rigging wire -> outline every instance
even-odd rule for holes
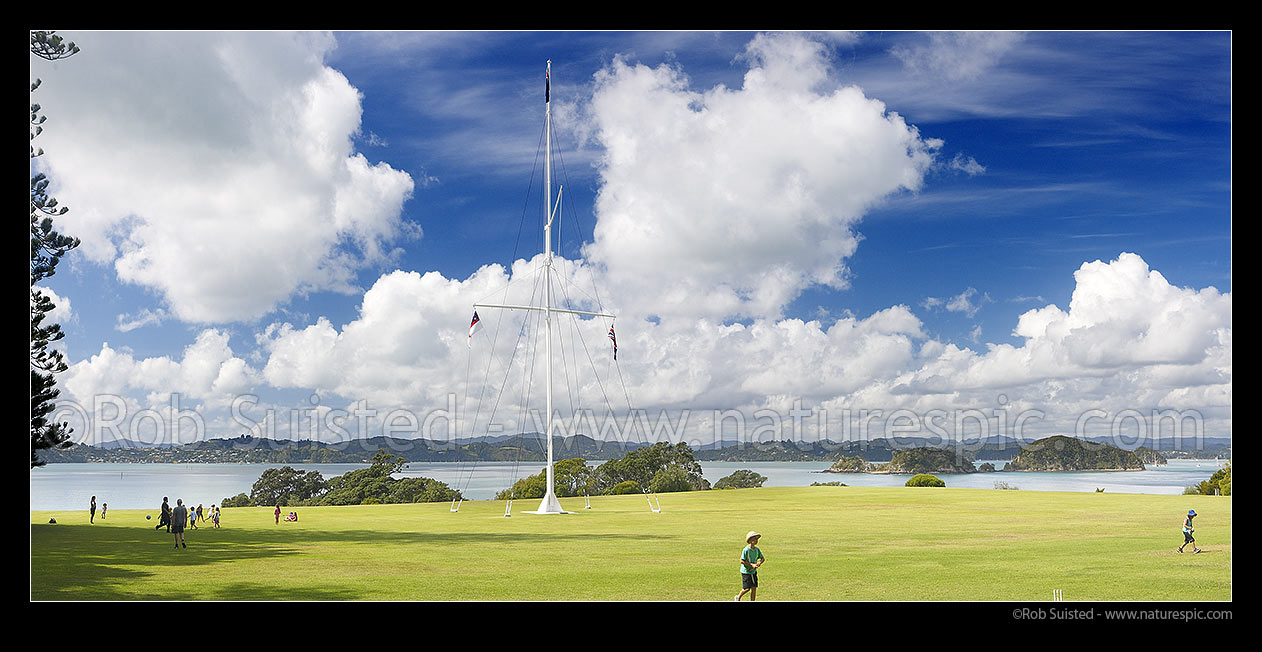
[[[532,172],[524,198],[519,223],[519,227],[508,269],[510,280],[505,286],[503,296],[506,303],[509,289],[516,280],[512,278],[512,263],[516,258],[519,249],[534,182],[539,166],[538,161],[541,147],[537,144],[535,160],[532,168]],[[497,317],[496,324],[478,403],[478,409],[475,415],[470,434],[476,433],[477,421],[481,411],[491,364],[494,359],[495,349],[504,315],[502,310]],[[467,478],[462,485],[461,491],[466,490],[477,467],[478,459],[474,458]],[[467,414],[468,389],[468,370],[466,376],[464,407],[464,413]],[[546,128],[541,128],[538,140],[541,144],[546,132]],[[513,357],[511,355],[505,369],[511,367]],[[472,353],[471,347],[467,357],[471,363]],[[459,474],[461,470],[458,466],[457,473]],[[488,421],[493,418],[493,412]],[[518,341],[520,344],[520,331]],[[514,357],[516,350],[516,344],[514,350]]]

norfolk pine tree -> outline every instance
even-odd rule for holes
[[[46,193],[50,181],[45,174],[32,171],[31,183],[31,293],[30,298],[31,320],[31,468],[45,464],[38,457],[37,450],[67,446],[72,430],[67,423],[49,423],[49,416],[55,407],[55,400],[59,396],[54,375],[67,369],[62,352],[48,347],[65,336],[57,323],[44,324],[47,314],[56,307],[50,297],[36,287],[38,282],[53,275],[61,257],[80,244],[79,239],[61,235],[53,227],[53,217],[65,214],[68,208],[58,206],[57,200]],[[31,54],[50,61],[66,58],[80,52],[74,42],[67,42],[53,32],[33,31],[31,35]],[[32,101],[31,108],[31,141],[40,134],[45,117],[39,114],[41,107]],[[37,150],[32,142],[30,155],[32,160],[43,154],[42,148]],[[42,82],[37,78],[30,86],[32,95]]]

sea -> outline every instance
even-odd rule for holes
[[[30,510],[86,510],[93,495],[99,505],[108,504],[111,509],[157,509],[164,496],[193,505],[211,505],[250,490],[265,468],[285,466],[280,464],[178,463],[174,464],[122,463],[61,463],[30,469]],[[1092,492],[1102,489],[1109,493],[1181,494],[1185,488],[1208,479],[1226,460],[1171,460],[1166,465],[1148,466],[1144,471],[1008,472],[961,474],[936,474],[950,487],[993,489],[1001,482],[1021,490],[1042,491]],[[542,471],[543,463],[487,462],[477,463],[409,463],[396,477],[425,477],[439,480],[460,491],[467,500],[489,500],[519,479]],[[764,487],[808,486],[815,482],[840,482],[850,486],[902,486],[910,475],[823,473],[828,462],[701,462],[703,475],[712,484],[740,469],[749,469],[767,477]],[[293,464],[288,465],[303,471],[318,471],[326,479],[369,466],[365,464]],[[1002,468],[1005,461],[991,460],[996,468]],[[588,463],[594,467],[602,462],[593,460]]]

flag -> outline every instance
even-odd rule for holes
[[[614,328],[611,326],[609,330],[608,336],[611,340],[613,344],[613,354],[614,360],[616,360],[617,346]]]
[[[472,319],[470,326],[468,345],[471,349],[471,341],[472,337],[477,331],[481,329],[481,324],[479,318],[475,310]]]
[[[545,103],[550,103],[550,76],[548,71],[546,69],[545,74]]]

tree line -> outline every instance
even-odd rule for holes
[[[759,487],[766,481],[766,477],[749,470],[740,470],[716,482],[713,487],[702,475],[702,469],[692,449],[686,443],[670,444],[660,442],[648,447],[633,450],[619,459],[610,460],[595,467],[588,466],[583,458],[571,458],[554,463],[554,489],[558,497],[569,497],[585,495],[616,495],[650,492],[657,493]],[[495,500],[542,498],[546,492],[546,467],[540,473],[523,478],[496,495]]]
[[[368,468],[355,470],[327,480],[317,471],[304,472],[288,466],[266,469],[254,484],[249,494],[242,493],[222,501],[223,507],[276,506],[322,506],[435,502],[445,502],[462,498],[460,492],[437,480],[426,478],[392,478],[407,462],[403,458],[384,451],[378,451]]]

